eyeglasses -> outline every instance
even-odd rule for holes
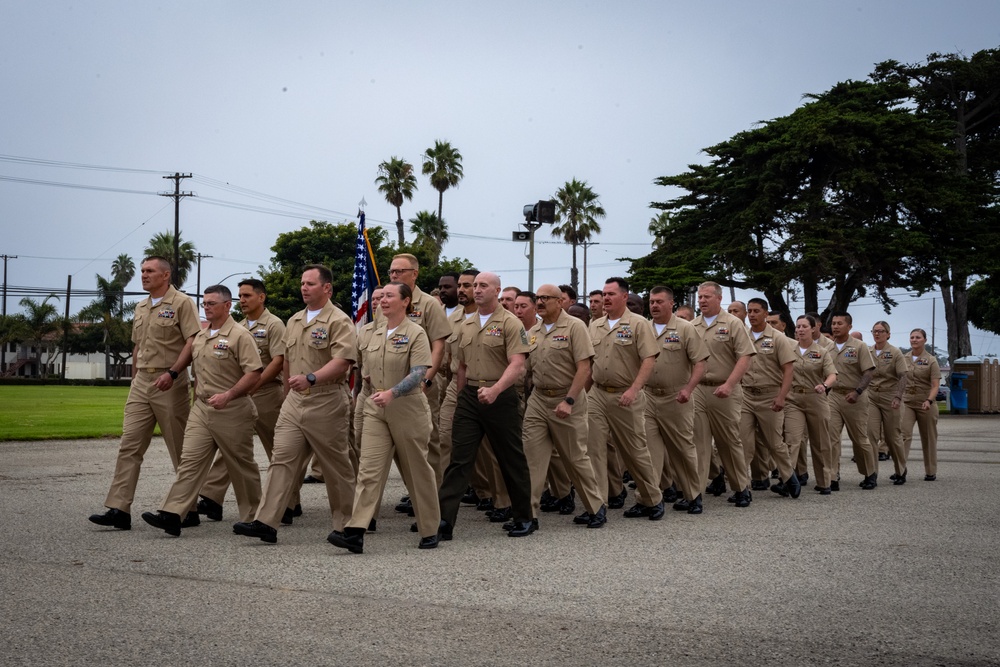
[[[536,298],[537,301],[544,301],[542,302],[553,300],[558,300],[562,298],[560,297],[548,295],[538,295]]]
[[[873,334],[884,334],[888,333],[886,330],[882,329],[874,329],[870,332]]]
[[[203,301],[202,303],[203,307],[214,307],[223,304],[229,303],[229,301]]]
[[[403,273],[410,271],[415,271],[415,269],[410,268],[407,268],[403,269],[390,269],[388,273],[391,275],[395,275]]]

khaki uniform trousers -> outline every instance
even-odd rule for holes
[[[354,473],[351,465],[347,433],[350,426],[348,393],[345,383],[312,387],[309,394],[292,391],[288,394],[283,404],[275,429],[273,456],[263,491],[263,498],[255,519],[276,528],[279,524],[289,499],[301,483],[310,455],[315,454],[325,482],[334,530],[342,531],[351,516],[354,497]]]
[[[917,425],[922,447],[925,475],[936,475],[937,469],[938,409],[935,402],[927,411],[922,410],[922,402],[925,397],[922,390],[919,395],[913,394],[908,394],[901,408],[902,443],[904,467],[908,459],[913,436],[913,426]]]
[[[649,450],[646,444],[645,423],[645,393],[640,391],[632,405],[624,408],[618,405],[622,392],[609,392],[595,384],[588,395],[588,415],[589,419],[588,454],[594,467],[596,479],[600,479],[607,475],[609,454],[608,442],[613,439],[626,467],[630,472],[637,485],[637,495],[640,503],[646,506],[655,506],[662,502],[662,492],[659,487],[659,471],[654,471]],[[608,489],[602,497],[602,504],[608,504]],[[619,489],[622,477],[618,477]]]
[[[556,498],[563,498],[570,495],[572,490],[572,481],[564,463],[557,449],[552,451],[546,476],[545,484],[551,494]]]
[[[428,403],[432,425],[432,431],[430,440],[429,461],[437,477],[437,472],[440,468],[442,476],[450,455],[450,436],[446,447],[442,436],[440,424],[443,401],[447,391],[447,384],[442,374],[438,372],[433,379],[431,387],[427,389],[425,396]]]
[[[167,495],[161,509],[183,517],[196,499],[213,467],[212,461],[217,451],[225,462],[222,467],[226,471],[232,470],[232,483],[236,497],[241,521],[250,521],[257,511],[261,496],[260,472],[253,453],[254,424],[257,416],[254,402],[247,396],[232,400],[223,410],[216,410],[200,399],[194,402],[185,432],[184,446],[176,480]],[[227,471],[227,486],[230,477]]]
[[[842,451],[841,436],[845,427],[852,443],[853,453],[859,473],[866,477],[877,472],[877,455],[874,447],[867,437],[869,401],[867,392],[863,393],[853,405],[847,402],[845,393],[834,390],[828,395],[830,410],[830,434],[834,479],[839,480]]]
[[[437,535],[440,522],[440,515],[435,474],[428,460],[428,444],[431,432],[430,414],[426,398],[420,393],[397,397],[385,408],[379,408],[366,399],[363,403],[359,402],[356,410],[365,412],[357,482],[351,519],[346,525],[353,528],[367,529],[371,520],[377,513],[394,457],[398,458],[400,470],[407,481],[410,499],[414,509],[419,534],[423,537]]]
[[[365,412],[364,407],[372,392],[368,382],[362,382],[362,386],[358,395],[353,404],[352,413],[353,424],[352,429],[353,433],[353,437],[351,441],[351,462],[357,476],[360,463],[360,452],[364,429],[365,421]]]
[[[720,399],[713,394],[716,386],[698,385],[693,395],[695,410],[694,434],[698,455],[698,481],[703,485],[707,484],[713,453],[712,444],[714,439],[719,459],[731,488],[735,491],[741,491],[749,488],[749,475],[739,431],[743,399],[742,387],[736,387],[727,399]]]
[[[693,437],[694,427],[694,405],[692,401],[682,404],[676,401],[678,390],[656,390],[646,387],[646,405],[644,414],[646,438],[654,472],[669,470],[666,475],[685,499],[692,501],[700,495],[704,486],[698,475],[698,461],[696,445]]]
[[[152,373],[139,369],[133,379],[124,410],[123,433],[120,443],[113,480],[104,504],[107,507],[130,513],[144,455],[151,441],[155,427],[159,424],[174,470],[180,465],[185,428],[190,409],[190,386],[185,372],[180,375],[169,390],[162,392],[155,387],[154,382],[166,369],[157,369]]]
[[[453,422],[458,393],[456,380],[452,379],[447,385],[441,405],[439,415],[439,432],[440,452],[437,460],[432,462],[435,472],[438,488],[440,488],[444,471],[450,462],[451,455]]]
[[[896,475],[901,475],[906,469],[906,454],[903,448],[900,426],[900,418],[903,407],[901,403],[898,409],[893,409],[891,404],[896,388],[883,390],[871,389],[870,402],[868,417],[868,434],[870,443],[880,443],[880,436],[893,460]]]
[[[753,469],[753,461],[757,460],[757,474],[752,478],[758,481],[768,481],[771,469],[766,462],[769,454],[778,469],[781,482],[787,481],[795,472],[793,466],[794,459],[789,456],[789,450],[783,436],[785,413],[772,411],[771,406],[779,392],[778,388],[757,389],[744,386],[744,398],[741,414],[740,429],[745,458],[750,461]]]
[[[627,469],[620,450],[616,445],[614,437],[609,437],[607,444],[607,457],[606,474],[609,497],[619,495],[624,487],[624,474]]]
[[[563,399],[563,395],[550,397],[537,390],[529,397],[524,419],[523,430],[524,449],[531,481],[531,501],[534,517],[537,518],[540,511],[540,500],[545,484],[553,452],[558,452],[561,461],[567,464],[567,471],[580,496],[588,513],[595,514],[603,504],[600,489],[592,464],[587,453],[588,431],[588,406],[586,392],[580,392],[569,416],[563,420],[553,412]]]
[[[274,430],[283,400],[283,391],[280,383],[269,383],[267,387],[262,387],[251,399],[257,411],[257,419],[254,425],[254,430],[261,442],[268,460],[272,458]],[[221,505],[224,501],[230,482],[230,475],[220,448],[206,480],[198,494]],[[299,501],[297,495],[291,502],[290,507],[294,507]]]
[[[822,488],[828,487],[836,474],[833,464],[829,425],[830,411],[827,396],[811,390],[800,391],[794,387],[789,394],[784,411],[784,435],[792,460],[805,461],[806,438],[808,434],[808,447],[811,454],[816,485]],[[809,471],[804,462],[800,468],[797,462],[795,471],[799,474],[804,474]]]

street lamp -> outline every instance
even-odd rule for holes
[[[238,272],[227,275],[216,283],[220,285],[224,283],[227,279],[235,276],[244,275],[252,275],[252,272]],[[200,280],[200,274],[199,276],[199,283],[197,287],[196,304],[196,308],[200,308],[200,299],[201,295]]]

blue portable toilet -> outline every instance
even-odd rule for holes
[[[960,372],[951,372],[951,410],[952,414],[961,415],[968,415],[968,391],[963,385],[963,381],[968,379],[968,374]]]

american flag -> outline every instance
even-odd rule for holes
[[[361,327],[372,319],[372,306],[370,296],[374,289],[379,283],[374,256],[366,232],[364,211],[359,211],[359,217],[358,232],[355,257],[355,265],[351,297],[352,309],[354,321],[357,327]]]

